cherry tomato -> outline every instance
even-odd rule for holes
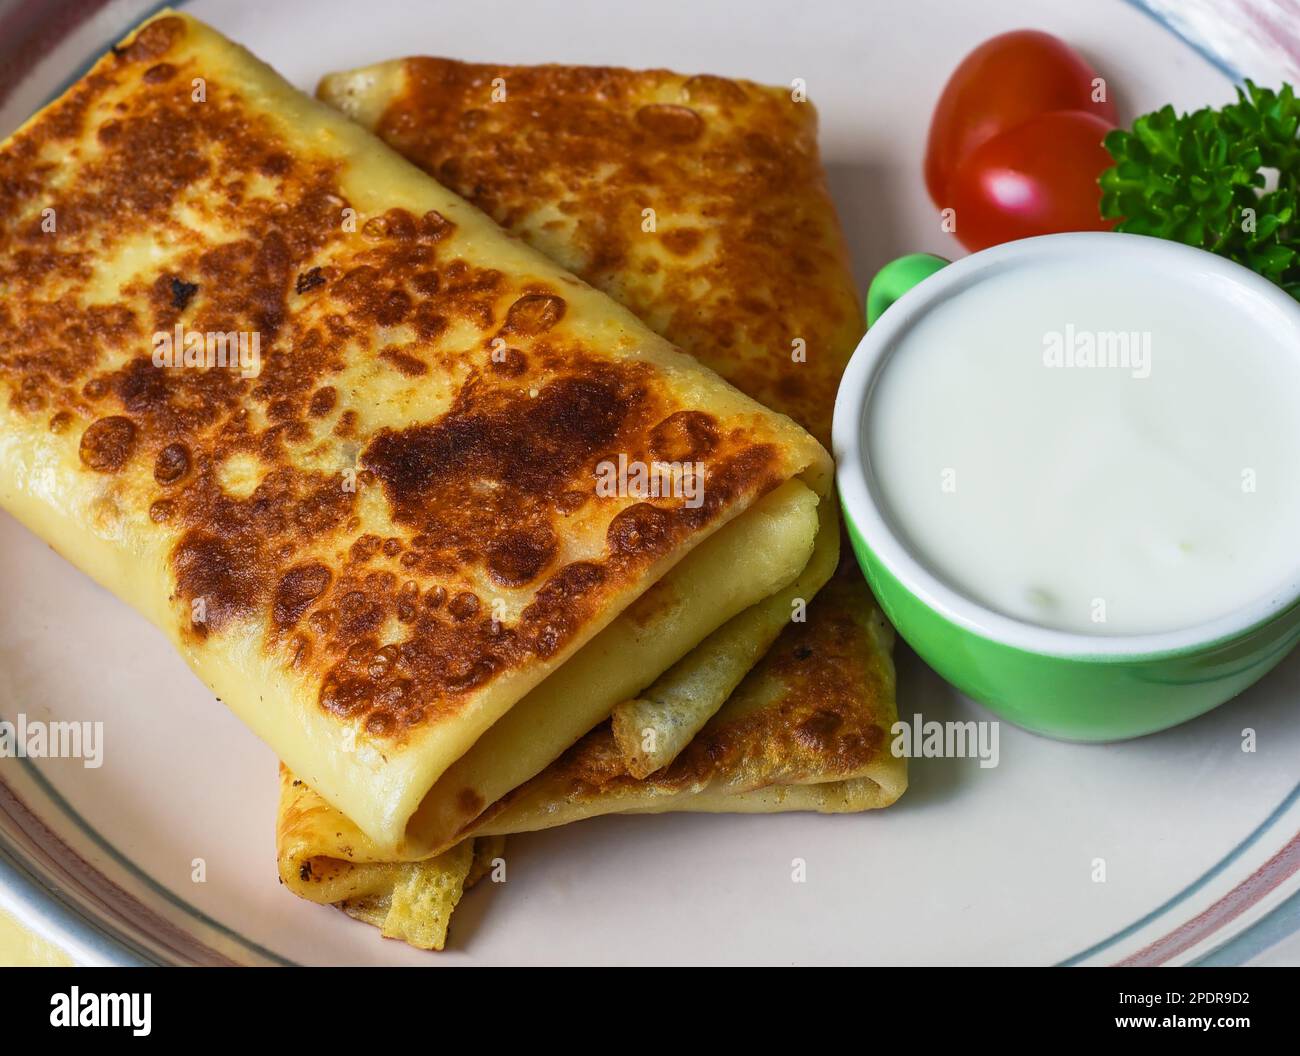
[[[1043,112],[1072,109],[1092,114],[1114,126],[1118,117],[1108,91],[1103,102],[1093,102],[1095,71],[1065,43],[1044,31],[1020,30],[999,35],[981,44],[961,62],[944,88],[932,118],[925,161],[925,177],[931,197],[940,208],[949,207],[950,180],[961,162],[979,145]]]
[[[971,251],[1016,239],[1064,231],[1108,230],[1115,222],[1101,219],[1099,175],[1114,162],[1101,143],[1112,126],[1099,116],[1078,111],[1054,111],[1036,116],[984,142],[959,164],[950,183],[950,199],[955,212],[956,236]]]

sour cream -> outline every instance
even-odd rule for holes
[[[965,288],[929,306],[892,349],[871,392],[862,430],[869,474],[883,514],[914,557],[953,589],[995,611],[1039,626],[1098,635],[1169,632],[1220,617],[1264,598],[1300,565],[1300,356],[1294,323],[1273,307],[1238,297],[1219,280],[1158,272],[1122,260],[1109,267],[1057,259],[987,271]]]

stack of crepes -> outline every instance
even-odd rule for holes
[[[606,70],[488,68],[418,59],[327,79],[321,92],[357,121],[308,98],[203,23],[167,11],[144,24],[0,149],[0,504],[163,630],[197,673],[284,760],[278,836],[281,878],[300,896],[340,907],[419,947],[441,948],[455,901],[500,853],[500,836],[609,812],[859,810],[891,803],[905,787],[905,765],[886,748],[894,713],[890,634],[855,571],[834,571],[840,546],[825,442],[837,376],[858,335],[858,307],[816,154],[813,111],[784,92],[718,79]],[[672,468],[672,488],[600,487],[610,466]],[[361,126],[369,125],[442,182],[406,162]],[[529,244],[511,236],[453,192],[463,193]]]

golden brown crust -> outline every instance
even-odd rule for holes
[[[694,536],[781,481],[781,454],[765,435],[683,403],[650,362],[593,345],[575,325],[567,276],[508,275],[470,260],[475,248],[442,213],[394,208],[346,226],[351,204],[340,183],[336,156],[291,150],[271,119],[185,46],[194,23],[171,15],[152,21],[0,150],[0,395],[14,413],[76,444],[82,472],[109,483],[114,508],[166,539],[175,586],[172,609],[194,649],[242,622],[264,627],[262,646],[319,691],[319,707],[385,740],[457,712],[468,695],[503,674],[552,657],[605,610],[615,594]],[[594,495],[592,466],[617,451],[644,462],[684,439],[710,447],[705,502],[608,500]],[[255,377],[226,367],[172,369],[155,364],[158,334],[257,334],[262,368]],[[368,362],[383,393],[450,382],[442,416],[367,432],[361,425],[368,395],[342,384],[342,374]],[[601,552],[568,560],[558,539],[607,523]],[[482,593],[485,582],[516,606],[504,620]]]
[[[663,70],[639,71],[604,67],[483,65],[436,58],[403,59],[403,91],[384,109],[375,129],[389,144],[507,227],[631,309],[639,317],[764,404],[789,414],[826,444],[839,376],[862,331],[861,310],[817,151],[815,110],[785,89],[707,75],[689,77]],[[647,209],[654,211],[654,231],[646,231]]]

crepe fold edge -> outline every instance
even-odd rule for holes
[[[339,815],[281,765],[279,806],[277,814],[277,865],[280,882],[299,898],[338,909],[353,918],[376,927],[382,935],[424,950],[443,950],[452,915],[464,892],[495,870],[504,870],[505,838],[498,836],[468,839],[434,857],[417,862],[354,862],[318,854],[320,826],[333,826]]]
[[[819,524],[812,555],[797,579],[728,621],[637,696],[616,706],[611,717],[611,732],[630,775],[643,779],[670,764],[714,714],[719,710],[792,619],[805,619],[807,606],[831,577],[840,559],[840,535],[834,502],[824,500],[819,507]]]

